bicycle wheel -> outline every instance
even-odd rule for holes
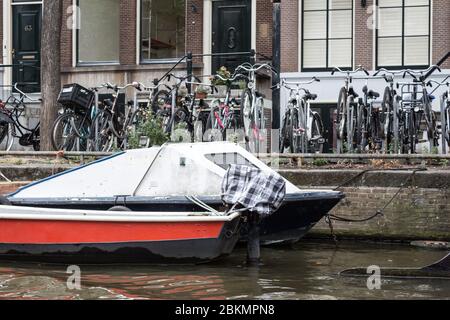
[[[301,151],[301,138],[299,120],[298,114],[298,110],[294,108],[294,109],[291,110],[290,129],[289,138],[290,136],[289,148],[290,146],[290,153],[300,153]]]
[[[263,149],[267,138],[265,130],[265,123],[264,104],[263,100],[260,96],[256,101],[255,107],[253,109],[253,122],[251,126],[253,132],[252,137],[254,144],[256,153],[260,153]]]
[[[72,123],[73,114],[63,114],[58,117],[55,121],[52,128],[52,145],[54,149],[58,151],[62,150],[67,151],[74,151],[76,136],[75,128],[73,128]]]
[[[442,104],[441,115],[442,131],[442,135],[443,151],[446,153],[450,148],[450,101],[448,101],[448,98],[446,93],[443,97]]]
[[[337,106],[336,123],[337,148],[337,153],[341,153],[345,152],[345,146],[346,126],[347,102],[348,94],[346,88],[342,87],[339,93]]]
[[[107,152],[111,150],[114,140],[114,136],[109,126],[110,124],[111,113],[103,110],[98,112],[92,121],[90,132],[91,134],[91,151]]]
[[[393,148],[392,144],[394,135],[393,130],[393,97],[390,87],[386,87],[383,96],[382,107],[380,117],[380,137],[383,141],[382,142],[383,146],[382,147],[385,153],[389,153]]]
[[[241,98],[240,111],[241,124],[244,131],[245,138],[247,141],[250,139],[251,133],[251,127],[253,122],[252,105],[253,101],[253,97],[251,92],[249,89],[245,89],[242,94]]]
[[[171,124],[171,114],[170,110],[162,109],[163,110],[159,110],[156,114],[156,118],[160,120],[161,126],[164,132],[164,133],[169,134],[171,131],[170,122]]]
[[[291,120],[291,111],[292,106],[287,106],[286,109],[281,128],[279,145],[280,153],[284,153],[286,150],[290,148],[292,130],[291,125],[292,127]]]
[[[163,109],[165,105],[171,105],[171,96],[169,91],[165,90],[159,90],[152,98],[152,106],[151,106],[154,113],[157,114],[158,112],[159,111]]]
[[[12,147],[14,141],[13,132],[13,125],[5,122],[5,123],[0,124],[0,150],[3,151],[10,151]]]
[[[311,153],[323,153],[323,124],[320,116],[318,113],[314,113],[311,128],[311,140],[308,147],[308,152]]]
[[[209,142],[216,141],[224,141],[226,137],[226,132],[225,128],[223,124],[223,119],[221,119],[221,114],[220,109],[218,105],[213,105],[207,119],[206,123],[205,140]]]
[[[356,105],[357,113],[356,123],[355,138],[356,150],[361,153],[365,151],[370,142],[371,137],[369,136],[370,130],[370,126],[369,128],[370,122],[370,112],[367,107],[361,101]]]
[[[439,145],[438,140],[438,131],[437,126],[436,115],[434,111],[432,109],[432,104],[428,95],[428,93],[424,94],[423,98],[424,108],[424,115],[427,127],[427,138],[429,142],[430,150],[430,152],[433,152],[433,149]]]

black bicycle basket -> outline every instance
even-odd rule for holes
[[[81,111],[88,110],[91,106],[95,97],[94,92],[81,86],[81,85],[75,83],[71,84],[64,85],[60,93],[57,102],[64,106],[68,108],[77,109]]]

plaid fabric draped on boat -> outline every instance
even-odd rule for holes
[[[242,165],[230,165],[222,181],[222,200],[226,203],[233,206],[240,205],[252,212],[256,212],[263,217],[271,214],[279,208],[286,194],[286,185],[285,181],[280,175],[275,172],[264,172],[258,168]]]

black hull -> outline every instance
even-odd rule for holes
[[[345,196],[341,193],[333,192],[322,192],[318,191],[308,193],[288,194],[279,210],[267,218],[262,221],[261,230],[261,240],[266,244],[281,242],[295,242],[299,240],[336,205]],[[72,200],[68,199],[9,199],[13,205],[53,208],[96,210],[107,210],[114,206],[125,206],[134,211],[149,211],[166,212],[191,211],[193,212],[205,210],[183,197],[128,197],[126,198],[121,197],[117,198],[105,198]],[[200,197],[198,198],[210,206],[218,210],[227,210],[224,207],[220,197]],[[243,227],[241,235],[241,240],[246,240],[246,231]]]

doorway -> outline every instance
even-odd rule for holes
[[[13,66],[12,73],[12,80],[13,84],[18,83],[18,88],[26,93],[35,92],[40,92],[40,78],[41,48],[42,4],[25,4],[23,5],[13,5],[12,10],[12,62]]]
[[[212,53],[225,53],[250,52],[251,48],[251,32],[252,28],[251,13],[251,0],[221,0],[219,1],[213,1],[212,16]],[[223,66],[232,71],[239,65],[250,60],[248,56],[213,56],[212,61],[212,73],[214,74],[219,68]]]

